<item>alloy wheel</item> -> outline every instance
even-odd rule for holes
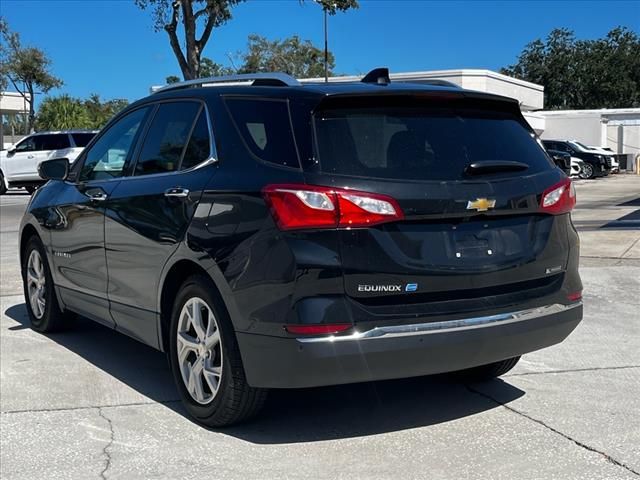
[[[38,250],[35,249],[31,251],[28,259],[26,276],[27,278],[28,296],[32,312],[37,319],[41,319],[45,313],[46,303],[45,292],[46,294],[46,278],[42,258]]]
[[[215,397],[219,389],[222,375],[223,357],[220,332],[218,325],[212,310],[205,301],[197,297],[193,297],[186,302],[181,310],[178,322],[177,341],[177,349],[178,363],[184,384],[192,399],[203,405],[209,404]]]
[[[585,179],[591,178],[593,174],[593,167],[589,164],[585,163],[582,170],[580,174],[580,178]]]

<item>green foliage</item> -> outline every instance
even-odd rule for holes
[[[36,88],[44,93],[63,84],[61,80],[51,74],[51,61],[43,51],[34,47],[22,47],[19,34],[10,31],[8,24],[4,19],[0,17],[0,36],[3,40],[0,44],[0,87],[5,88],[10,85],[22,95],[29,107],[29,130],[33,127],[35,116],[34,102],[33,101]]]
[[[244,63],[239,69],[239,73],[273,72],[275,71],[284,72],[299,78],[320,77],[324,75],[324,51],[317,48],[308,40],[301,40],[297,35],[281,40],[275,40],[271,41],[261,36],[253,34],[249,36],[247,51],[242,56]],[[328,58],[329,75],[333,75],[331,71],[335,66],[335,60],[333,54],[329,51]]]
[[[172,84],[180,82],[180,78],[179,77],[174,75],[169,75],[171,76],[167,76],[165,80],[166,84]]]
[[[49,130],[60,130],[78,128],[90,128],[90,120],[86,108],[80,100],[66,95],[62,95],[58,97],[49,97],[43,100],[40,106],[36,122],[36,127],[38,131]]]
[[[93,93],[88,99],[83,102],[83,106],[86,110],[89,121],[89,128],[94,129],[101,129],[112,117],[123,109],[128,105],[128,101],[124,99],[115,99],[104,102],[102,102],[98,94]]]
[[[102,102],[98,94],[93,94],[87,99],[83,100],[65,95],[54,97],[48,97],[41,102],[36,121],[36,127],[37,131],[50,130],[79,129],[101,129],[111,117],[128,105],[127,100],[119,99]]]
[[[593,40],[576,40],[573,32],[567,29],[553,29],[545,40],[538,39],[528,44],[518,58],[518,62],[501,70],[504,74],[543,85],[545,89],[545,108],[559,109],[619,108],[640,106],[640,37],[634,32],[624,27],[617,27],[609,32],[605,38]]]
[[[136,5],[142,9],[150,9],[152,16],[155,30],[167,32],[170,45],[179,65],[184,79],[187,80],[209,76],[209,72],[225,72],[229,73],[228,68],[211,61],[211,65],[205,65],[202,55],[213,30],[228,22],[232,17],[232,8],[245,0],[134,0]],[[359,8],[358,0],[316,0],[328,14],[333,15],[340,11],[344,12],[352,8]],[[167,83],[174,80],[174,76],[167,77]],[[196,30],[202,31],[199,38]],[[302,44],[303,48],[308,48],[307,44]],[[305,0],[299,0],[300,4]]]

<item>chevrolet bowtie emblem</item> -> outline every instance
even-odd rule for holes
[[[496,200],[483,198],[479,198],[473,201],[468,201],[466,209],[471,210],[476,210],[479,212],[486,211],[490,209],[495,207]]]

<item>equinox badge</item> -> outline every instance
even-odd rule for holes
[[[466,209],[471,210],[477,210],[478,212],[485,211],[495,207],[496,200],[494,199],[479,198],[473,201],[468,201]]]

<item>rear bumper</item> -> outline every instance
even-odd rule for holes
[[[299,388],[419,376],[454,371],[499,361],[553,345],[562,341],[574,330],[582,318],[582,302],[568,305],[557,304],[495,315],[456,319],[447,321],[385,327],[380,327],[346,336],[305,338],[285,338],[237,332],[237,336],[249,384],[255,387],[274,388]]]

